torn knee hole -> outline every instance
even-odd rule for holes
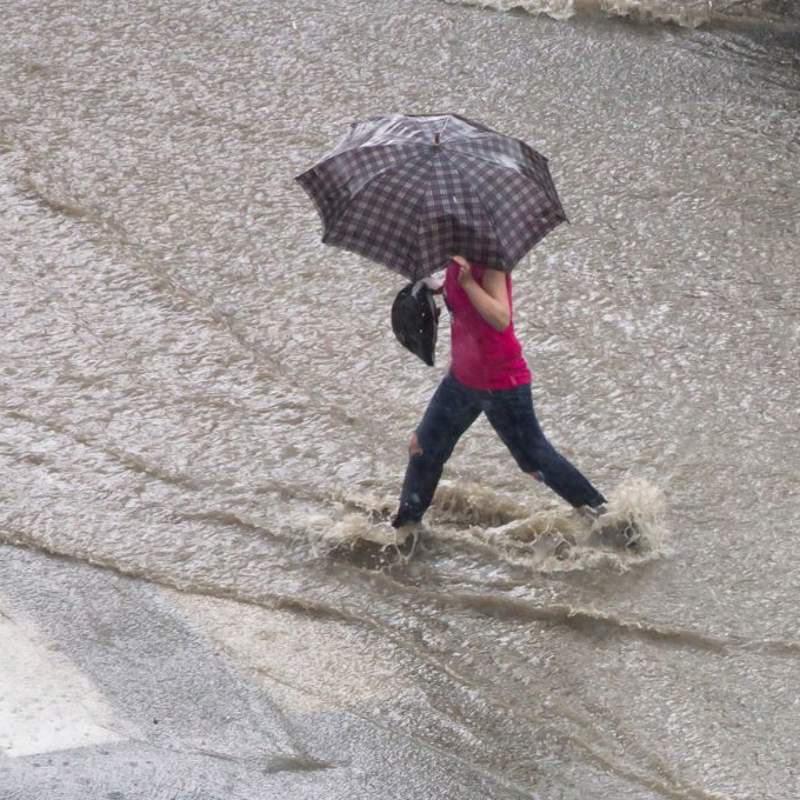
[[[417,455],[421,455],[423,451],[420,445],[416,434],[412,434],[409,444],[408,449],[411,456]]]

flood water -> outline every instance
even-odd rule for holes
[[[692,28],[579,13],[563,18],[432,0],[268,1],[121,3],[57,0],[46,4],[6,3],[0,11],[0,500],[0,541],[95,564],[150,583],[243,604],[237,631],[222,629],[244,664],[258,670],[263,648],[248,645],[249,616],[266,608],[287,618],[285,637],[314,630],[314,659],[273,664],[273,676],[312,699],[379,721],[436,758],[480,775],[496,798],[796,798],[800,793],[799,438],[800,43],[794,17]],[[382,530],[398,496],[410,436],[447,365],[448,333],[444,325],[433,370],[398,347],[388,313],[402,280],[385,268],[322,245],[314,207],[292,179],[331,147],[352,121],[382,113],[457,112],[528,141],[547,157],[569,221],[547,237],[514,271],[515,326],[533,375],[534,402],[545,433],[621,509],[635,510],[646,524],[652,547],[638,556],[584,542],[570,508],[520,471],[483,418],[463,438],[448,466],[418,557],[384,570],[368,569],[346,550],[360,536]],[[555,557],[553,530],[574,530],[579,542],[566,559]]]

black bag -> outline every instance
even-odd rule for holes
[[[430,366],[434,364],[440,309],[435,302],[431,289],[421,281],[407,285],[397,295],[394,301],[391,314],[392,328],[396,337],[400,343]]]

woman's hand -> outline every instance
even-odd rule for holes
[[[471,266],[467,260],[463,257],[457,255],[450,258],[459,265],[460,269],[457,279],[460,286],[464,288],[471,282],[475,282],[474,278],[471,271]]]

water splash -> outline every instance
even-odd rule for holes
[[[687,28],[696,28],[719,20],[748,18],[754,20],[774,21],[778,15],[791,16],[790,5],[760,0],[459,0],[459,4],[475,6],[502,11],[522,10],[533,15],[542,14],[561,21],[583,14],[601,13],[611,17],[622,17],[644,23],[670,23]]]
[[[642,479],[631,479],[619,485],[610,495],[605,523],[624,525],[634,520],[642,534],[644,544],[638,551],[626,551],[598,540],[596,527],[575,510],[555,501],[533,512],[503,495],[473,484],[450,484],[439,488],[433,509],[437,537],[446,539],[462,547],[467,543],[486,548],[501,562],[545,572],[563,572],[609,567],[618,571],[626,571],[634,565],[655,560],[671,554],[666,523],[666,499],[659,488]]]
[[[667,505],[663,492],[648,481],[634,478],[623,482],[611,492],[604,524],[623,526],[633,521],[641,531],[644,545],[631,552],[597,538],[597,525],[588,521],[578,512],[555,499],[534,511],[505,494],[477,483],[442,481],[423,527],[425,537],[444,545],[445,550],[484,552],[490,560],[545,572],[561,572],[609,567],[617,571],[626,571],[634,565],[659,559],[671,554],[666,518]],[[394,498],[374,493],[344,493],[334,504],[331,516],[305,520],[303,525],[321,552],[352,552],[355,558],[365,543],[387,548],[401,544],[389,520]]]
[[[601,11],[610,16],[621,16],[644,22],[669,22],[674,23],[682,27],[695,28],[710,22],[713,15],[712,0],[643,0],[599,0],[598,4]]]

